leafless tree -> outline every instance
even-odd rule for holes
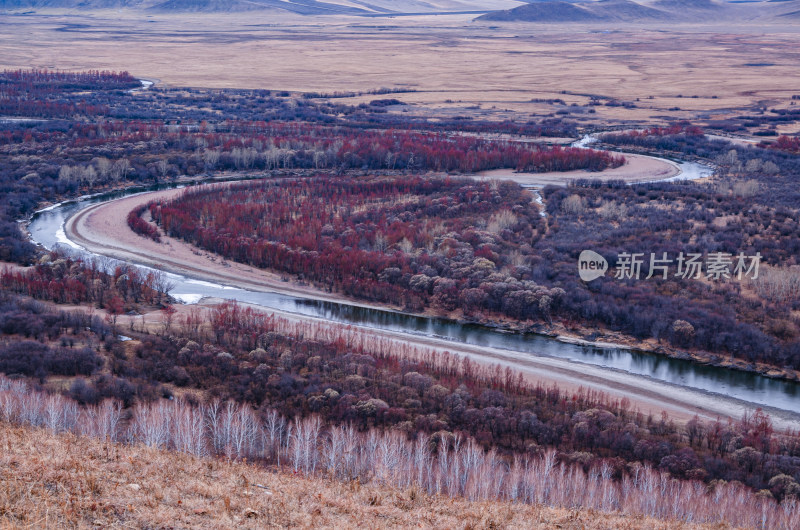
[[[207,173],[211,174],[216,167],[219,161],[220,155],[219,150],[208,149],[203,150],[203,160]]]
[[[112,167],[112,163],[109,159],[104,157],[100,157],[93,160],[100,178],[102,181],[106,181],[109,177],[111,172]]]
[[[175,288],[176,284],[174,280],[170,279],[168,275],[163,270],[155,270],[150,273],[152,276],[152,287],[161,295],[166,296]]]
[[[226,439],[223,429],[222,414],[222,407],[221,403],[218,399],[214,399],[205,407],[205,420],[208,434],[209,434],[212,450],[215,455],[221,455],[225,447]]]
[[[205,412],[203,408],[191,406],[182,398],[178,398],[173,402],[172,437],[172,445],[176,450],[201,457],[209,455],[206,432]]]
[[[561,206],[562,210],[566,213],[571,214],[580,214],[584,212],[586,208],[586,202],[584,198],[576,194],[572,194],[562,201]]]
[[[166,159],[160,159],[156,164],[156,168],[159,174],[162,179],[166,177],[168,173],[170,165]]]
[[[318,452],[320,434],[322,425],[321,420],[318,416],[313,416],[303,419],[296,418],[293,423],[293,429],[290,448],[291,452],[292,465],[295,472],[301,471],[306,474],[310,474],[315,472],[318,460],[319,450]]]
[[[274,459],[280,468],[280,456],[282,444],[286,434],[286,419],[273,409],[267,412],[265,417],[263,433],[265,441],[264,446],[265,452],[264,456],[268,459]]]
[[[58,177],[60,182],[67,184],[69,184],[73,182],[75,178],[73,174],[73,167],[66,165],[60,166]]]
[[[260,425],[252,409],[249,405],[237,405],[232,414],[229,443],[231,447],[231,453],[234,459],[246,458],[255,455],[258,450],[257,442],[261,439],[260,432]]]
[[[114,162],[111,171],[111,177],[113,181],[125,180],[131,168],[130,162],[127,159],[123,158]]]
[[[170,439],[170,422],[171,416],[169,406],[166,402],[157,402],[148,404],[138,403],[133,410],[133,421],[131,427],[130,438],[150,447],[166,447]]]

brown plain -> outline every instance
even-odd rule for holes
[[[444,115],[470,114],[495,119],[550,114],[555,107],[531,99],[562,98],[567,105],[588,103],[590,94],[635,103],[636,108],[597,106],[595,117],[613,124],[632,120],[657,122],[664,117],[695,119],[723,118],[757,106],[786,107],[798,91],[800,37],[797,26],[730,24],[635,26],[621,22],[586,25],[495,23],[473,21],[474,15],[417,16],[386,18],[331,16],[305,17],[264,10],[242,14],[209,14],[154,15],[125,10],[90,13],[74,11],[66,14],[0,15],[0,68],[123,69],[143,78],[157,79],[165,85],[228,88],[258,88],[297,91],[362,91],[381,87],[414,89],[418,92],[394,95],[405,102],[423,104],[428,112]],[[566,108],[578,118],[586,109]],[[349,104],[376,96],[342,100]]]

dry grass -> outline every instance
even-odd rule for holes
[[[1,423],[0,431],[0,528],[110,527],[115,528],[264,528],[297,526],[307,528],[373,528],[396,527],[449,528],[568,528],[595,529],[618,528],[712,528],[590,511],[576,511],[498,502],[470,502],[426,495],[415,490],[402,491],[273,473],[246,463],[234,463],[196,458],[188,455],[136,446],[131,447],[76,437],[69,434],[53,435],[42,429],[20,428]]]
[[[534,98],[561,98],[568,104],[586,105],[589,93],[636,102],[637,108],[595,106],[598,121],[628,119],[653,122],[666,114],[675,118],[723,118],[755,104],[786,108],[797,89],[796,54],[799,26],[717,24],[639,27],[621,22],[590,26],[569,25],[501,24],[471,21],[474,15],[384,18],[334,17],[302,17],[265,12],[233,15],[145,15],[128,11],[74,15],[1,16],[0,67],[128,69],[137,76],[158,78],[167,85],[298,90],[327,92],[372,89],[380,87],[412,87],[420,92],[397,95],[398,99],[423,105],[442,115],[464,114],[467,106],[480,105],[473,115],[520,119],[520,113],[550,114],[560,107],[530,101]],[[773,66],[743,66],[767,60]]]

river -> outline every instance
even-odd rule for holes
[[[671,161],[679,167],[680,173],[674,176],[661,180],[667,182],[672,181],[691,180],[711,177],[715,169],[711,166],[697,162],[685,161]],[[572,147],[587,148],[591,148],[593,144],[599,140],[595,134],[587,134],[569,145]],[[657,157],[649,156],[647,157],[657,160],[664,160]],[[640,156],[647,156],[645,155],[637,155]]]
[[[772,379],[753,373],[709,366],[640,351],[616,347],[601,347],[563,342],[543,335],[505,332],[479,325],[459,323],[451,320],[413,315],[345,303],[307,299],[274,292],[253,291],[170,273],[170,279],[176,285],[170,294],[185,303],[195,303],[205,297],[224,298],[296,314],[376,329],[434,338],[452,342],[507,351],[514,358],[558,359],[570,364],[572,370],[596,374],[600,370],[617,378],[624,375],[628,384],[647,385],[670,385],[675,392],[692,391],[735,402],[742,410],[762,407],[782,417],[784,425],[798,427],[800,423],[800,383]],[[144,190],[131,190],[81,198],[45,208],[34,215],[28,227],[33,240],[48,249],[64,244],[80,254],[95,256],[69,240],[64,232],[64,223],[69,216],[91,205],[140,192]],[[687,173],[674,178],[696,178],[706,175],[710,168],[696,163],[686,163]],[[587,138],[576,144],[583,146],[592,142]]]

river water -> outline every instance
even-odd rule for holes
[[[644,387],[650,379],[675,386],[676,396],[686,387],[703,392],[723,395],[758,406],[776,409],[800,416],[800,383],[775,380],[752,373],[700,365],[691,362],[624,348],[586,346],[561,342],[542,335],[504,332],[478,325],[461,323],[441,318],[431,318],[341,303],[306,299],[277,293],[252,291],[208,282],[201,279],[169,274],[176,286],[170,294],[186,303],[198,302],[202,297],[218,297],[326,319],[333,321],[438,338],[480,346],[492,347],[534,356],[554,357],[568,361],[580,370],[581,365],[592,365],[626,373],[639,379]],[[64,234],[64,222],[72,214],[92,204],[133,193],[129,191],[89,197],[52,206],[35,214],[29,226],[32,239],[50,250],[57,245],[70,246],[74,252],[94,256],[68,240]]]
[[[715,172],[713,167],[702,163],[686,161],[671,161],[680,168],[680,173],[672,177],[662,180],[666,182],[686,180],[691,180],[710,177]],[[589,134],[582,137],[578,140],[570,144],[571,147],[588,148],[592,148],[592,144],[596,143],[598,140],[597,136],[593,134]],[[651,158],[658,159],[657,157],[649,157]]]

